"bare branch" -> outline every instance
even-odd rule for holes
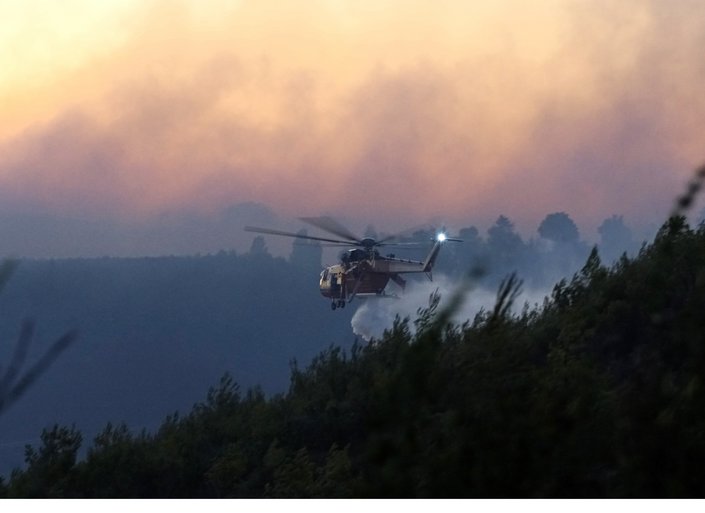
[[[19,399],[26,391],[50,366],[58,357],[77,337],[77,332],[74,330],[65,334],[53,343],[47,351],[18,381],[4,398],[0,398],[0,413],[10,405]]]
[[[69,331],[54,342],[35,364],[22,374],[22,369],[25,363],[34,334],[34,322],[30,320],[24,320],[7,370],[0,378],[0,414],[20,398],[35,381],[49,368],[58,357],[77,337],[77,331]],[[0,266],[0,291],[4,286],[18,265],[16,260],[5,260]]]
[[[34,323],[29,320],[25,320],[22,325],[20,334],[14,348],[14,352],[8,368],[0,383],[0,396],[5,396],[10,389],[25,361],[34,332]]]

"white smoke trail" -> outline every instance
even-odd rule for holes
[[[443,275],[434,275],[433,282],[428,281],[410,282],[407,286],[406,291],[397,298],[391,297],[372,297],[360,299],[361,303],[352,318],[351,325],[354,333],[368,341],[374,338],[381,338],[385,329],[391,328],[396,316],[410,319],[409,327],[413,334],[415,327],[412,322],[416,319],[418,310],[429,306],[429,297],[436,291],[441,295],[440,308],[444,306],[445,302],[452,296],[459,284]],[[468,291],[460,308],[453,318],[453,322],[461,324],[465,321],[472,321],[480,309],[491,310],[494,306],[496,299],[496,291],[476,286]],[[520,311],[527,302],[532,306],[542,302],[547,293],[540,291],[522,291],[513,308],[515,312]]]

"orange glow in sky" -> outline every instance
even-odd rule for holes
[[[243,201],[265,202],[283,216],[333,214],[390,220],[390,225],[412,225],[438,216],[464,225],[488,223],[503,212],[521,228],[532,229],[549,212],[565,210],[582,226],[594,226],[614,213],[637,219],[665,214],[690,173],[703,159],[705,12],[697,2],[572,0],[434,1],[325,0],[93,1],[89,0],[0,2],[0,107],[0,200],[24,208],[83,216],[98,215],[137,219],[179,210],[212,212]]]

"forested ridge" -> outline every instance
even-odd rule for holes
[[[345,350],[332,346],[301,368],[292,364],[289,391],[267,397],[259,388],[241,389],[230,375],[225,375],[189,413],[169,415],[155,432],[132,432],[125,425],[110,424],[93,440],[85,440],[74,426],[59,426],[43,431],[41,445],[26,448],[26,465],[2,483],[0,494],[10,497],[680,497],[705,496],[705,292],[705,227],[690,228],[683,217],[674,216],[662,227],[652,244],[643,247],[635,258],[624,256],[613,265],[604,266],[596,249],[573,279],[560,281],[544,304],[515,314],[509,308],[521,284],[513,275],[501,282],[496,306],[459,327],[449,322],[456,300],[441,306],[436,295],[415,319],[400,319],[380,339]],[[459,292],[459,297],[473,293],[472,279]],[[88,445],[85,457],[77,457],[82,443]]]

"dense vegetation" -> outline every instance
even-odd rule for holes
[[[705,228],[691,229],[682,217],[673,217],[663,226],[654,241],[633,258],[623,257],[610,267],[603,266],[595,249],[572,280],[559,282],[543,306],[514,315],[509,308],[520,283],[513,276],[502,282],[495,307],[462,326],[449,324],[450,315],[462,294],[472,294],[472,281],[443,307],[435,295],[416,320],[399,319],[382,338],[346,351],[332,347],[303,368],[292,367],[289,392],[268,397],[256,387],[243,392],[227,374],[188,415],[170,415],[155,432],[134,433],[122,425],[107,425],[79,459],[82,435],[75,427],[59,426],[43,431],[41,446],[26,448],[26,468],[15,471],[0,489],[9,497],[334,497],[693,496],[705,496],[705,281]]]
[[[5,476],[24,462],[23,446],[28,443],[39,444],[42,429],[57,424],[76,425],[87,441],[93,439],[109,420],[123,422],[133,430],[156,430],[167,412],[188,411],[218,377],[229,371],[244,389],[259,385],[267,395],[286,391],[289,383],[289,361],[295,358],[304,365],[330,345],[350,350],[357,333],[381,335],[383,327],[391,327],[393,315],[359,317],[357,324],[351,324],[357,305],[331,313],[317,287],[321,264],[335,262],[337,248],[324,255],[322,246],[281,239],[292,248],[287,258],[272,256],[267,246],[275,242],[269,237],[254,237],[248,252],[223,251],[204,255],[121,258],[24,259],[11,266],[10,278],[0,292],[0,339],[12,343],[0,344],[0,374],[5,374],[18,354],[12,341],[31,341],[24,362],[25,372],[54,353],[48,345],[66,333],[78,333],[74,341],[29,388],[19,374],[11,390],[28,392],[21,400],[3,401],[6,380],[0,378],[0,433],[0,475]],[[509,219],[502,215],[484,234],[472,226],[451,232],[463,237],[464,243],[444,246],[434,273],[438,285],[458,280],[469,267],[483,267],[484,274],[477,284],[485,293],[474,293],[471,303],[485,302],[507,274],[516,271],[525,282],[526,296],[539,296],[563,276],[570,276],[583,265],[590,250],[567,213],[548,214],[532,238],[522,239]],[[600,225],[599,254],[610,263],[618,253],[638,251],[636,239],[620,217],[612,216]],[[423,259],[434,230],[421,230],[409,235],[409,240],[423,243],[419,247],[387,248],[400,256]],[[417,307],[426,304],[423,295],[407,294],[402,315],[414,316]],[[378,236],[371,225],[364,235]],[[256,225],[267,212],[258,212]],[[238,223],[235,212],[227,220]]]

